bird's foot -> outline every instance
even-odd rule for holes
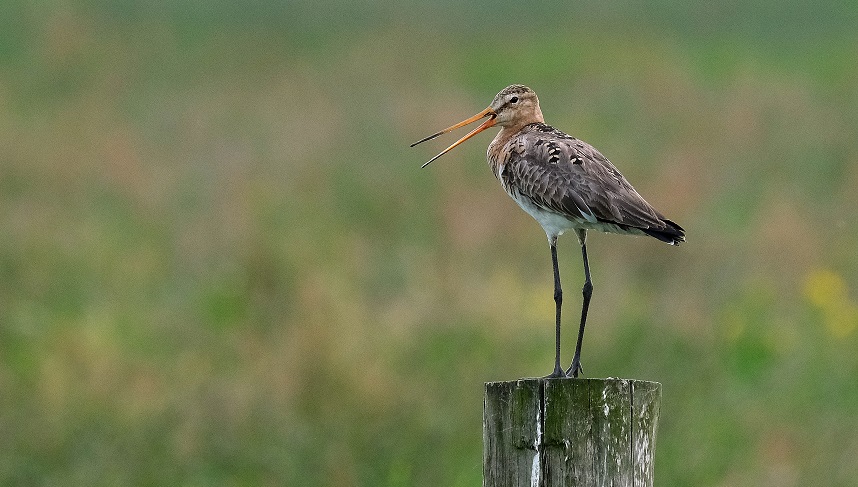
[[[566,377],[577,378],[579,374],[583,374],[583,368],[578,359],[575,359],[570,366],[566,371]]]
[[[544,377],[543,376],[544,379],[563,378],[567,378],[567,375],[563,370],[559,365],[556,365],[554,370],[551,374]]]

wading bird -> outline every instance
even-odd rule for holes
[[[554,299],[556,306],[555,341],[555,367],[549,378],[577,377],[581,371],[580,354],[587,315],[593,288],[591,280],[586,245],[587,230],[630,235],[647,235],[675,246],[685,241],[684,229],[667,219],[640,196],[608,159],[592,146],[546,124],[535,92],[524,85],[510,85],[497,94],[489,106],[474,116],[414,143],[411,147],[485,118],[483,123],[425,163],[424,167],[478,133],[496,125],[502,127],[487,149],[487,160],[494,174],[510,197],[542,226],[548,238],[553,266],[554,286]],[[562,295],[556,248],[557,237],[568,230],[574,230],[581,246],[585,278],[581,316],[574,358],[565,372],[560,365],[560,334]]]

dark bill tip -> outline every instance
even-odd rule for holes
[[[416,142],[411,144],[410,147],[413,147],[421,143],[426,141],[431,140],[439,136],[445,134],[443,133],[445,132],[441,131],[434,134],[424,138]]]

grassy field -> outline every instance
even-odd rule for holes
[[[511,1],[475,3],[248,2],[11,1],[0,9],[0,485],[100,485],[480,486],[482,383],[550,373],[553,355],[553,308],[550,258],[543,231],[504,194],[483,160],[490,135],[482,135],[425,169],[418,167],[456,137],[409,148],[410,143],[479,111],[507,84],[524,83],[537,90],[548,122],[599,147],[650,202],[687,229],[689,244],[673,249],[652,239],[591,235],[589,249],[595,289],[582,357],[587,375],[656,380],[665,386],[655,468],[657,486],[858,486],[858,217],[858,3],[688,4],[684,2],[549,2],[535,8]],[[559,246],[566,298],[564,361],[570,361],[582,273],[577,242],[566,236]]]

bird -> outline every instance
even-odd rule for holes
[[[423,164],[423,168],[482,131],[497,126],[501,128],[487,148],[487,160],[493,173],[509,196],[541,225],[548,239],[553,267],[555,312],[555,352],[554,371],[545,378],[576,378],[582,373],[581,352],[584,331],[593,290],[586,244],[587,232],[591,230],[617,234],[649,236],[675,246],[686,241],[685,230],[676,223],[666,218],[643,198],[609,160],[593,146],[545,123],[537,95],[530,87],[514,83],[500,91],[488,107],[471,117],[414,143],[411,147],[481,120],[481,124]],[[582,290],[583,299],[575,352],[570,366],[565,370],[561,367],[560,338],[562,293],[556,245],[558,237],[566,231],[574,231],[581,248],[585,280]]]

